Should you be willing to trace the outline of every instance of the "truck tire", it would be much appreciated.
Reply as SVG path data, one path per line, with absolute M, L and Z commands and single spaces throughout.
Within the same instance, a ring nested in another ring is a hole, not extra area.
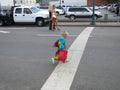
M 0 26 L 3 26 L 4 24 L 3 20 L 0 20 Z
M 40 18 L 36 20 L 36 22 L 37 26 L 42 27 L 44 24 L 44 22 L 42 18 Z

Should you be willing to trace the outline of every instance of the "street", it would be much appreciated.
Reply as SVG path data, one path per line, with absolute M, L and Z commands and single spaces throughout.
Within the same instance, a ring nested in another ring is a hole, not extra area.
M 62 31 L 67 31 L 69 32 L 69 36 L 67 39 L 67 49 L 69 49 L 72 45 L 74 49 L 81 47 L 79 46 L 75 46 L 71 43 L 75 42 L 79 34 L 81 35 L 83 31 L 85 31 L 87 27 L 81 27 L 77 26 L 77 27 L 72 26 L 68 27 L 67 26 L 61 27 L 61 31 L 50 31 L 46 25 L 46 27 L 16 26 L 12 26 L 10 27 L 0 27 L 0 90 L 40 90 L 47 81 L 47 80 L 54 71 L 58 64 L 61 68 L 64 64 L 62 65 L 57 62 L 58 63 L 52 64 L 52 63 L 50 59 L 54 56 L 55 50 L 57 49 L 52 47 L 53 42 L 58 38 L 59 38 Z M 120 60 L 119 62 L 120 57 L 119 52 L 120 54 L 120 37 L 119 33 L 120 33 L 119 27 L 94 27 L 88 39 L 85 45 L 84 46 L 82 57 L 79 61 L 78 66 L 76 69 L 77 70 L 74 76 L 74 78 L 70 87 L 70 90 L 119 90 L 120 86 L 120 74 L 119 70 L 120 66 Z M 69 63 L 65 63 L 65 65 L 67 64 L 68 65 L 67 70 L 68 68 L 73 66 L 70 66 L 70 62 L 76 62 L 75 59 L 70 59 Z M 82 36 L 86 37 L 86 33 Z M 81 40 L 84 38 L 78 38 Z M 58 89 L 61 90 L 61 88 Z M 77 41 L 80 42 L 82 41 Z M 65 73 L 67 72 L 62 72 Z

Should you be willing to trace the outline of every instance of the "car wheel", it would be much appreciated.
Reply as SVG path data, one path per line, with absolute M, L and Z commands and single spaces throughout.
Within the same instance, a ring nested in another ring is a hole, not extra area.
M 94 17 L 94 18 L 96 21 L 98 17 L 97 16 L 96 14 Z
M 39 20 L 38 18 L 36 22 L 37 26 L 42 27 L 44 24 L 44 22 L 42 18 L 39 18 Z
M 71 20 L 75 20 L 75 16 L 73 15 L 71 15 L 70 18 Z
M 94 15 L 94 21 L 95 19 L 96 21 L 98 17 L 97 16 L 97 15 Z M 93 16 L 91 17 L 92 19 L 93 17 Z
M 4 22 L 3 24 L 3 20 L 0 20 L 0 26 L 3 26 Z

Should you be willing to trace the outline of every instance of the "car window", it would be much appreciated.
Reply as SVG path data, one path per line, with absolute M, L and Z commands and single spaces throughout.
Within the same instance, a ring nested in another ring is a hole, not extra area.
M 85 8 L 80 8 L 79 10 L 83 12 L 90 12 Z
M 48 7 L 40 7 L 40 9 L 48 9 Z
M 31 9 L 26 8 L 24 8 L 24 14 L 31 14 L 33 13 L 29 10 Z
M 78 13 L 80 10 L 80 8 L 75 8 Z
M 16 8 L 15 13 L 17 14 L 21 14 L 22 12 L 22 8 Z
M 78 12 L 79 10 L 79 8 L 69 8 L 69 12 Z

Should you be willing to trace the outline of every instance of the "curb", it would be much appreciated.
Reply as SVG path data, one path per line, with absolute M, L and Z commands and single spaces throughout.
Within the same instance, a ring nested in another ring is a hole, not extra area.
M 58 22 L 59 26 L 88 26 L 101 27 L 120 27 L 120 23 L 118 22 L 96 22 L 96 24 L 95 25 L 91 25 L 90 22 Z

